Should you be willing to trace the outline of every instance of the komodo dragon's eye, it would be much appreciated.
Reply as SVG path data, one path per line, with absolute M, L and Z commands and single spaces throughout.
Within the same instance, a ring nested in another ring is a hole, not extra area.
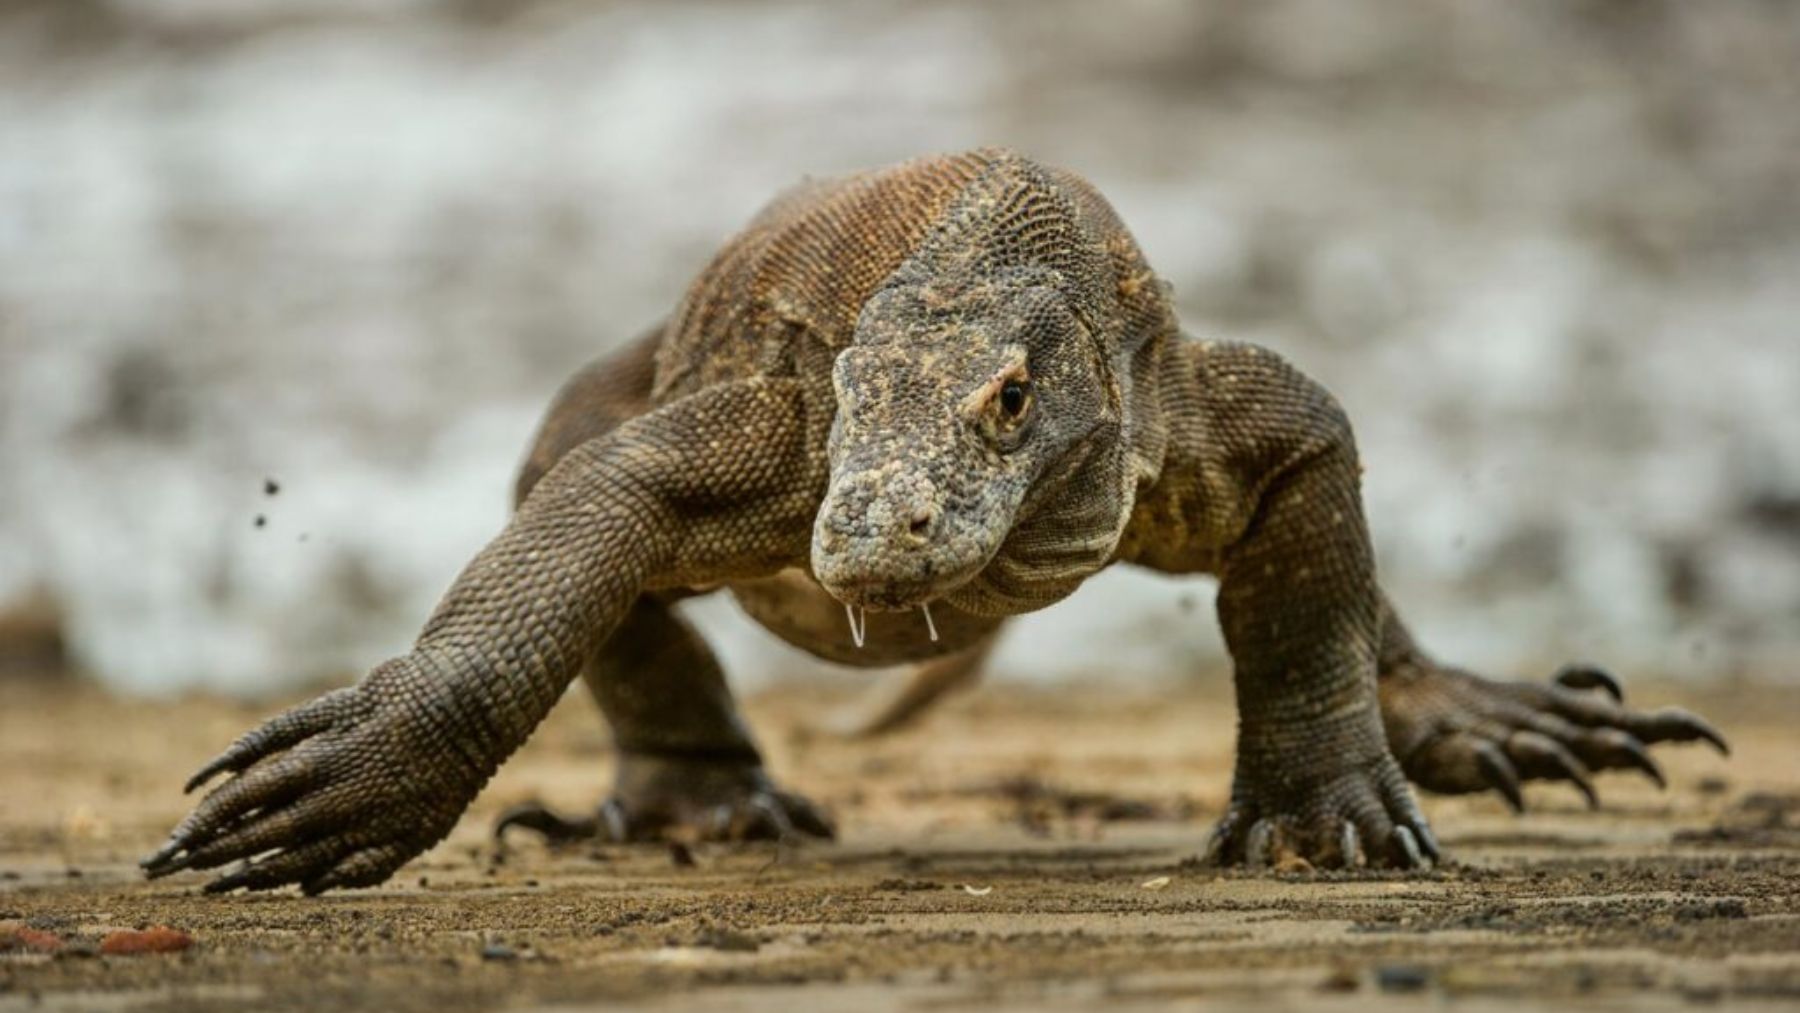
M 1026 410 L 1030 391 L 1029 381 L 1017 380 L 1009 380 L 1001 387 L 999 401 L 1002 411 L 1008 416 L 1016 419 Z

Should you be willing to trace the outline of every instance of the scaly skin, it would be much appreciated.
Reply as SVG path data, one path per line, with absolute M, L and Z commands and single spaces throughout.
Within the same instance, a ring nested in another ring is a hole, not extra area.
M 459 576 L 408 654 L 243 736 L 189 784 L 231 771 L 144 864 L 152 877 L 254 859 L 207 884 L 211 891 L 299 884 L 307 892 L 377 883 L 446 834 L 477 792 L 580 673 L 613 726 L 621 760 L 613 794 L 595 818 L 571 820 L 530 805 L 502 821 L 568 837 L 829 835 L 829 822 L 805 800 L 774 787 L 706 644 L 668 608 L 673 599 L 725 586 L 772 632 L 825 657 L 854 664 L 935 663 L 928 686 L 966 678 L 1006 617 L 1052 604 L 1116 561 L 1220 578 L 1219 616 L 1235 665 L 1241 727 L 1232 801 L 1209 850 L 1217 861 L 1259 864 L 1290 854 L 1321 864 L 1423 865 L 1438 851 L 1405 779 L 1446 792 L 1496 788 L 1516 799 L 1518 778 L 1561 777 L 1584 786 L 1590 768 L 1650 765 L 1644 741 L 1719 737 L 1686 712 L 1639 715 L 1589 691 L 1617 684 L 1584 668 L 1553 688 L 1494 683 L 1437 665 L 1415 648 L 1377 586 L 1360 500 L 1358 458 L 1348 421 L 1330 396 L 1273 354 L 1250 346 L 1184 341 L 1160 283 L 1106 202 L 1079 177 L 990 149 L 806 185 L 780 198 L 719 252 L 666 325 L 576 376 L 554 404 L 519 481 L 519 506 L 509 525 Z

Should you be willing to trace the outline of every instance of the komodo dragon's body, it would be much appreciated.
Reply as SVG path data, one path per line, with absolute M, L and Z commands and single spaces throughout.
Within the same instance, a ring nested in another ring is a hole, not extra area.
M 1658 778 L 1646 742 L 1722 738 L 1684 711 L 1630 712 L 1603 671 L 1571 666 L 1551 685 L 1494 682 L 1437 663 L 1415 646 L 1376 583 L 1350 426 L 1332 397 L 1277 356 L 1253 346 L 1185 340 L 1161 284 L 1108 204 L 1085 180 L 1004 151 L 984 150 L 806 184 L 776 200 L 714 258 L 667 324 L 578 374 L 557 398 L 524 468 L 515 517 L 458 577 L 409 653 L 244 735 L 192 781 L 231 771 L 145 864 L 151 875 L 255 859 L 208 884 L 210 891 L 298 884 L 308 891 L 377 883 L 445 834 L 502 761 L 523 743 L 575 676 L 582 674 L 614 729 L 620 762 L 615 792 L 596 818 L 574 822 L 531 808 L 511 820 L 551 832 L 646 838 L 680 824 L 709 837 L 831 832 L 813 805 L 772 785 L 708 647 L 669 607 L 674 598 L 723 587 L 780 637 L 839 663 L 974 666 L 1004 619 L 1054 603 L 1114 562 L 1219 578 L 1218 615 L 1234 662 L 1240 721 L 1232 800 L 1209 845 L 1215 860 L 1259 864 L 1289 853 L 1323 864 L 1421 865 L 1439 852 L 1406 782 L 1449 793 L 1497 789 L 1517 806 L 1521 778 L 1566 779 L 1591 797 L 1589 770 L 1632 766 Z

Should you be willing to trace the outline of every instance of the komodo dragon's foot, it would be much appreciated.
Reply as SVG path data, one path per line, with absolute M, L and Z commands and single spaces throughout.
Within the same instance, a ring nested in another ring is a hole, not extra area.
M 576 819 L 561 816 L 540 803 L 530 801 L 507 810 L 494 825 L 496 839 L 515 826 L 537 831 L 552 843 L 599 839 L 617 843 L 668 840 L 736 841 L 784 839 L 800 835 L 829 839 L 836 835 L 832 823 L 812 801 L 777 788 L 758 764 L 743 761 L 622 753 L 614 791 L 593 816 Z
M 1724 755 L 1730 751 L 1726 741 L 1705 719 L 1675 706 L 1646 712 L 1625 708 L 1618 680 L 1603 670 L 1585 665 L 1567 665 L 1547 684 L 1492 681 L 1458 669 L 1415 659 L 1384 675 L 1379 682 L 1383 719 L 1390 746 L 1409 778 L 1425 789 L 1442 793 L 1499 792 L 1516 812 L 1524 809 L 1521 780 L 1566 780 L 1584 795 L 1591 807 L 1599 805 L 1589 772 L 1607 769 L 1636 769 L 1662 787 L 1665 779 L 1645 746 L 1656 742 L 1706 740 Z
M 1377 752 L 1361 760 L 1332 764 L 1336 750 L 1320 749 L 1314 758 L 1330 768 L 1300 756 L 1267 756 L 1266 760 L 1245 759 L 1243 741 L 1229 808 L 1214 829 L 1204 859 L 1209 865 L 1284 866 L 1299 859 L 1299 867 L 1351 867 L 1363 865 L 1419 869 L 1440 858 L 1439 847 L 1393 757 Z

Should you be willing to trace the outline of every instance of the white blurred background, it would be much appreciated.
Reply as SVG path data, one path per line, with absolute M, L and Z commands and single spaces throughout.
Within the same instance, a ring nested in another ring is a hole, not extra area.
M 0 607 L 56 616 L 76 665 L 131 691 L 213 687 L 254 694 L 357 673 L 404 648 L 457 569 L 504 521 L 513 468 L 547 399 L 570 370 L 666 313 L 718 242 L 797 178 L 998 143 L 1083 172 L 1110 196 L 1174 291 L 1188 331 L 1273 345 L 1340 394 L 1358 425 L 1384 579 L 1438 653 L 1497 672 L 1537 674 L 1568 655 L 1598 658 L 1629 674 L 1794 677 L 1800 645 L 1800 11 L 1795 3 L 1312 0 L 830 4 L 411 0 L 5 0 L 0 3 Z M 1062 606 L 1019 623 L 995 665 L 1001 678 L 1182 674 L 1220 669 L 1208 586 L 1116 573 Z M 698 610 L 744 681 L 812 668 L 717 601 Z

